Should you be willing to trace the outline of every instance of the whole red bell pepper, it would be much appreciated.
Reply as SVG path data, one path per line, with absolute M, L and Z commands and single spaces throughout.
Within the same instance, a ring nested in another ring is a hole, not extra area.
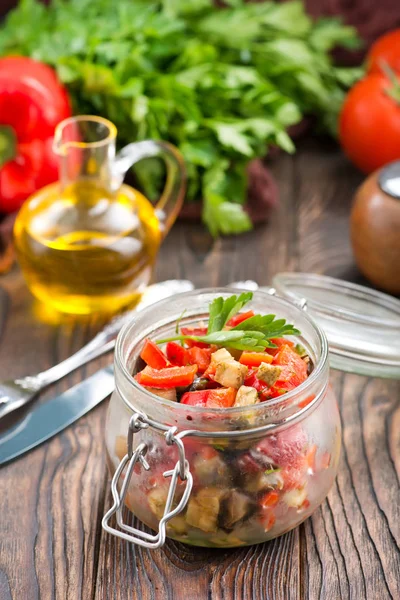
M 57 180 L 58 176 L 58 159 L 52 149 L 54 130 L 58 123 L 71 115 L 71 109 L 67 93 L 63 85 L 59 82 L 55 73 L 50 67 L 26 57 L 14 56 L 0 59 L 0 212 L 7 213 L 17 210 L 28 196 L 42 187 Z

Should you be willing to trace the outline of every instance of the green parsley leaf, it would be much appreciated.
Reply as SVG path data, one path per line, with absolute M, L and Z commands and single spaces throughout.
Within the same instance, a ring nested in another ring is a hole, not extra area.
M 182 341 L 189 340 L 240 350 L 245 350 L 259 352 L 263 351 L 268 347 L 276 347 L 269 339 L 286 335 L 299 335 L 300 331 L 291 324 L 287 324 L 285 319 L 275 319 L 275 315 L 256 315 L 244 321 L 235 327 L 224 330 L 224 328 L 231 318 L 239 312 L 253 297 L 253 292 L 244 292 L 238 296 L 234 295 L 227 298 L 217 297 L 209 304 L 209 318 L 207 334 L 202 336 L 178 335 L 156 341 L 160 344 L 178 340 Z
M 238 296 L 233 295 L 226 299 L 225 300 L 221 297 L 216 298 L 210 305 L 209 313 L 210 312 L 207 334 L 221 331 L 228 321 L 243 308 L 243 306 L 251 300 L 253 296 L 253 292 L 244 292 Z
M 246 173 L 249 161 L 265 156 L 270 145 L 277 145 L 287 152 L 295 152 L 294 144 L 286 132 L 289 126 L 301 121 L 304 115 L 312 114 L 323 127 L 335 135 L 338 116 L 347 89 L 362 76 L 362 69 L 334 66 L 330 51 L 338 44 L 352 49 L 361 43 L 354 29 L 345 25 L 336 17 L 313 20 L 306 14 L 303 1 L 291 0 L 283 3 L 267 1 L 259 3 L 231 0 L 220 3 L 204 0 L 53 0 L 46 5 L 39 0 L 21 0 L 0 25 L 0 57 L 12 54 L 25 55 L 50 64 L 67 87 L 75 112 L 83 114 L 100 114 L 114 122 L 118 129 L 119 145 L 149 138 L 164 139 L 176 145 L 186 158 L 188 175 L 187 202 L 202 202 L 202 219 L 213 236 L 237 234 L 250 230 L 253 225 L 244 208 L 248 186 Z M 165 174 L 152 158 L 140 162 L 133 168 L 137 184 L 149 199 L 158 198 Z

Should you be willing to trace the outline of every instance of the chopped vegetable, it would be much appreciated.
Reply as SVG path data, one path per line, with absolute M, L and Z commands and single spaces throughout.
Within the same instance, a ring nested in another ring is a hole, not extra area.
M 136 375 L 137 382 L 145 386 L 163 388 L 168 388 L 188 386 L 192 383 L 197 372 L 197 368 L 196 364 L 191 366 L 181 367 L 175 367 L 158 370 L 152 368 L 148 366 L 142 371 Z
M 225 500 L 221 519 L 223 528 L 230 529 L 237 523 L 242 520 L 248 515 L 252 508 L 252 501 L 249 496 L 233 488 Z
M 227 388 L 195 391 L 191 392 L 187 392 L 182 396 L 181 403 L 184 404 L 194 406 L 206 406 L 210 408 L 227 408 L 233 406 L 235 402 L 236 391 L 232 386 Z
M 232 327 L 234 327 L 238 325 L 249 318 L 254 316 L 255 315 L 254 311 L 251 310 L 244 313 L 237 314 L 237 315 L 233 317 L 227 322 L 227 326 Z
M 212 349 L 207 347 L 203 348 L 198 346 L 192 346 L 191 348 L 187 349 L 174 342 L 169 342 L 166 346 L 166 352 L 168 359 L 172 365 L 177 366 L 197 365 L 199 374 L 204 373 L 210 364 Z
M 277 383 L 277 387 L 286 391 L 296 388 L 298 386 L 307 379 L 307 365 L 301 357 L 287 345 L 283 345 L 277 354 L 274 358 L 274 364 L 282 367 L 282 372 Z
M 191 336 L 199 337 L 207 335 L 207 328 L 203 327 L 181 327 L 181 334 L 187 338 Z M 186 345 L 190 347 L 197 346 L 203 348 L 207 348 L 208 344 L 197 341 L 194 339 L 185 339 Z
M 269 364 L 263 362 L 260 366 L 257 371 L 257 378 L 265 383 L 271 388 L 281 376 L 283 370 L 281 366 Z
M 168 400 L 172 401 L 176 401 L 177 400 L 176 389 L 174 388 L 164 388 L 146 387 L 147 390 L 155 395 Z
M 243 352 L 240 357 L 239 362 L 246 365 L 250 367 L 257 367 L 261 365 L 261 363 L 272 363 L 273 357 L 265 352 Z
M 185 366 L 187 363 L 187 351 L 184 347 L 180 345 L 175 342 L 168 342 L 166 346 L 166 354 L 168 359 L 172 365 L 177 366 Z
M 237 389 L 241 387 L 246 377 L 248 370 L 247 366 L 241 364 L 232 358 L 231 360 L 221 362 L 217 364 L 215 372 L 214 379 L 216 381 L 225 387 L 231 387 Z
M 198 372 L 201 374 L 205 372 L 209 366 L 212 354 L 212 348 L 202 348 L 197 346 L 193 346 L 187 351 L 188 357 L 188 364 L 196 364 L 198 368 Z
M 304 408 L 314 400 L 315 396 L 313 393 L 312 395 L 308 396 L 303 400 L 298 403 L 299 408 Z
M 275 525 L 276 519 L 274 512 L 270 509 L 265 509 L 263 512 L 261 520 L 262 523 L 265 531 L 267 532 Z
M 214 455 L 210 457 L 206 457 L 203 455 L 196 457 L 193 462 L 196 479 L 196 485 L 200 484 L 205 486 L 212 485 L 216 480 L 221 485 L 229 485 L 231 476 L 230 470 L 228 465 L 221 454 L 215 451 Z
M 149 339 L 146 339 L 140 357 L 145 361 L 147 365 L 155 369 L 162 369 L 168 366 L 168 360 L 164 354 L 156 344 Z
M 264 508 L 272 507 L 276 505 L 279 501 L 280 499 L 280 495 L 278 491 L 275 490 L 267 492 L 260 500 L 260 505 Z
M 248 406 L 253 405 L 259 402 L 258 393 L 255 388 L 242 385 L 238 390 L 235 401 L 234 405 L 235 407 L 240 406 Z
M 283 495 L 283 501 L 290 507 L 299 509 L 303 504 L 306 499 L 307 494 L 305 488 L 299 489 L 294 489 L 287 492 Z
M 218 350 L 214 352 L 213 352 L 211 356 L 210 367 L 214 369 L 221 363 L 234 360 L 233 356 L 224 348 L 222 348 Z
M 221 501 L 226 494 L 226 491 L 215 487 L 204 487 L 195 496 L 191 496 L 188 505 L 186 516 L 186 520 L 188 524 L 201 530 L 207 532 L 215 532 L 217 529 L 217 523 Z

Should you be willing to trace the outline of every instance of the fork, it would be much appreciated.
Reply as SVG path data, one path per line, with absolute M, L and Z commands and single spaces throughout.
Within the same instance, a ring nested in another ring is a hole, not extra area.
M 114 348 L 117 335 L 124 324 L 131 320 L 137 312 L 161 299 L 194 289 L 193 284 L 187 280 L 168 280 L 150 286 L 145 290 L 140 301 L 135 308 L 116 317 L 107 324 L 91 341 L 65 360 L 50 368 L 37 374 L 11 380 L 0 381 L 0 419 L 6 415 L 30 403 L 42 390 L 88 362 L 110 351 Z

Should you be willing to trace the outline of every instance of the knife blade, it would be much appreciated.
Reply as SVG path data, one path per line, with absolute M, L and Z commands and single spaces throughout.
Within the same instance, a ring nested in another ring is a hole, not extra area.
M 110 365 L 98 371 L 88 378 L 61 394 L 32 409 L 23 420 L 0 436 L 0 465 L 5 463 L 19 456 L 32 449 L 54 436 L 91 410 L 113 392 L 114 386 L 113 366 Z

